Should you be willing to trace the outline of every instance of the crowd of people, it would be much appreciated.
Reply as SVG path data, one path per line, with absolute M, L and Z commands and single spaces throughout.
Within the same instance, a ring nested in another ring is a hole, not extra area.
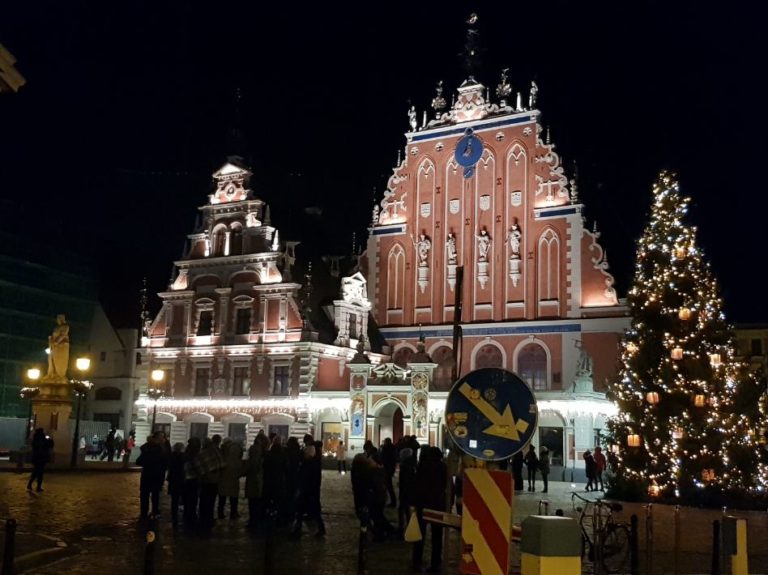
M 127 463 L 130 458 L 131 451 L 135 448 L 135 432 L 131 431 L 125 439 L 115 430 L 111 428 L 106 437 L 93 436 L 89 442 L 84 436 L 80 438 L 79 448 L 84 457 L 90 455 L 91 459 L 96 460 L 112 462 L 116 459 L 121 460 Z
M 262 430 L 248 448 L 246 459 L 241 444 L 218 435 L 203 439 L 191 437 L 186 444 L 176 443 L 171 447 L 163 432 L 156 432 L 141 446 L 137 464 L 142 467 L 140 483 L 140 519 L 145 520 L 159 515 L 159 496 L 166 480 L 171 498 L 171 521 L 177 526 L 180 519 L 185 526 L 209 532 L 217 519 L 226 519 L 228 507 L 230 521 L 240 518 L 241 478 L 245 478 L 244 492 L 248 507 L 248 529 L 260 529 L 268 525 L 290 525 L 292 534 L 300 537 L 305 520 L 316 524 L 316 535 L 324 536 L 325 528 L 321 513 L 322 443 L 305 434 L 302 444 L 293 436 L 284 443 L 280 436 L 273 434 L 267 436 Z

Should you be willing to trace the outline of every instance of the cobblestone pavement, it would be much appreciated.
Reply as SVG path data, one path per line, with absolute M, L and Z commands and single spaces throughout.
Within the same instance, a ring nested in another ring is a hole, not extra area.
M 26 476 L 4 472 L 0 478 L 0 512 L 17 520 L 20 532 L 48 536 L 52 546 L 56 540 L 66 542 L 71 556 L 25 571 L 42 575 L 103 572 L 117 575 L 142 573 L 144 557 L 144 532 L 138 525 L 138 473 L 52 473 L 47 476 L 44 493 L 28 493 L 25 488 Z M 251 535 L 244 527 L 247 513 L 245 502 L 241 504 L 242 519 L 219 521 L 209 539 L 181 530 L 174 532 L 167 519 L 168 503 L 166 496 L 162 504 L 166 519 L 159 522 L 155 561 L 157 574 L 204 573 L 216 568 L 229 573 L 303 573 L 323 575 L 356 573 L 359 532 L 352 505 L 350 478 L 325 470 L 323 481 L 323 509 L 328 531 L 324 539 L 315 539 L 311 525 L 300 540 L 292 540 L 283 532 L 277 532 L 269 545 L 273 563 L 271 569 L 265 564 L 265 538 Z M 681 573 L 709 573 L 712 519 L 720 517 L 719 511 L 682 509 L 682 538 L 679 565 Z M 368 570 L 371 575 L 409 572 L 410 545 L 394 541 L 368 544 Z M 654 573 L 670 573 L 673 568 L 673 508 L 659 505 L 654 507 Z M 749 518 L 750 573 L 768 573 L 768 512 L 739 513 Z M 561 507 L 567 515 L 573 514 L 570 483 L 550 482 L 549 514 Z M 514 522 L 519 523 L 527 515 L 537 513 L 542 494 L 524 492 L 516 497 Z M 457 573 L 458 535 L 451 531 L 444 573 Z M 644 510 L 638 505 L 626 505 L 620 517 L 628 522 L 630 514 L 636 513 L 640 516 L 641 564 L 644 557 Z M 513 553 L 512 572 L 519 572 L 519 556 Z M 428 564 L 428 547 L 424 559 Z

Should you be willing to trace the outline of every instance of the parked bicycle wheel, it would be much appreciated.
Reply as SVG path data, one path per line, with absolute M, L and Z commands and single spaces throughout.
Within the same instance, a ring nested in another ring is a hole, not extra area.
M 630 545 L 629 544 L 629 530 L 625 525 L 609 524 L 603 536 L 602 555 L 603 565 L 607 573 L 622 573 L 626 572 L 629 562 Z

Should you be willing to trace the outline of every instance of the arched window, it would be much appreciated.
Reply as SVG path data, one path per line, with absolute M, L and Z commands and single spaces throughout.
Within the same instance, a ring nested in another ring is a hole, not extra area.
M 242 226 L 238 223 L 233 223 L 231 227 L 230 240 L 230 244 L 229 255 L 239 255 L 243 253 L 242 234 Z
M 433 389 L 436 391 L 448 391 L 451 387 L 453 383 L 452 379 L 453 357 L 452 349 L 448 346 L 443 345 L 434 350 L 431 355 L 432 361 L 437 364 L 433 377 Z
M 560 265 L 559 252 L 559 238 L 552 229 L 548 229 L 540 236 L 538 246 L 538 284 L 539 300 L 557 300 L 559 289 L 559 269 Z
M 405 254 L 403 248 L 397 243 L 390 251 L 388 258 L 387 277 L 387 309 L 402 309 L 403 306 L 405 277 Z
M 407 365 L 414 353 L 412 349 L 408 347 L 402 347 L 396 351 L 393 356 L 393 363 L 402 368 L 406 369 Z
M 475 369 L 486 368 L 504 368 L 502 351 L 496 346 L 491 344 L 486 344 L 478 350 L 475 356 Z
M 536 343 L 529 343 L 522 348 L 518 355 L 518 375 L 534 390 L 544 390 L 548 389 L 547 358 L 546 353 L 543 347 Z
M 94 397 L 96 399 L 94 400 L 117 401 L 121 400 L 122 393 L 119 388 L 111 387 L 104 387 L 96 389 Z

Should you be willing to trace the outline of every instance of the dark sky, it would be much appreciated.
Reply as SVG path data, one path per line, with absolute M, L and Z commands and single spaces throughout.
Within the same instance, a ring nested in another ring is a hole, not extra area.
M 495 87 L 501 67 L 509 67 L 513 87 L 527 91 L 531 78 L 538 82 L 542 117 L 568 170 L 576 160 L 589 225 L 596 218 L 622 296 L 631 281 L 635 241 L 644 226 L 653 178 L 662 167 L 678 171 L 683 191 L 694 198 L 690 216 L 723 289 L 730 320 L 742 322 L 768 321 L 768 303 L 761 279 L 766 245 L 765 194 L 762 172 L 767 150 L 764 13 L 738 3 L 613 1 L 340 3 L 152 2 L 20 2 L 0 8 L 0 40 L 18 59 L 17 67 L 29 82 L 18 94 L 0 97 L 0 177 L 5 227 L 21 227 L 56 242 L 66 240 L 98 262 L 104 305 L 119 325 L 134 324 L 141 278 L 147 276 L 152 293 L 166 288 L 170 270 L 210 189 L 210 175 L 232 151 L 243 154 L 253 167 L 256 193 L 270 203 L 282 239 L 301 239 L 300 257 L 350 252 L 353 231 L 361 241 L 370 216 L 374 186 L 381 192 L 405 138 L 409 100 L 421 111 L 429 105 L 436 81 L 443 78 L 451 93 L 465 76 L 459 59 L 467 14 L 477 10 L 485 53 L 479 79 Z M 244 135 L 238 146 L 228 134 L 236 123 Z M 324 210 L 319 221 L 303 213 L 311 205 Z M 238 119 L 234 95 L 239 86 L 243 95 Z

